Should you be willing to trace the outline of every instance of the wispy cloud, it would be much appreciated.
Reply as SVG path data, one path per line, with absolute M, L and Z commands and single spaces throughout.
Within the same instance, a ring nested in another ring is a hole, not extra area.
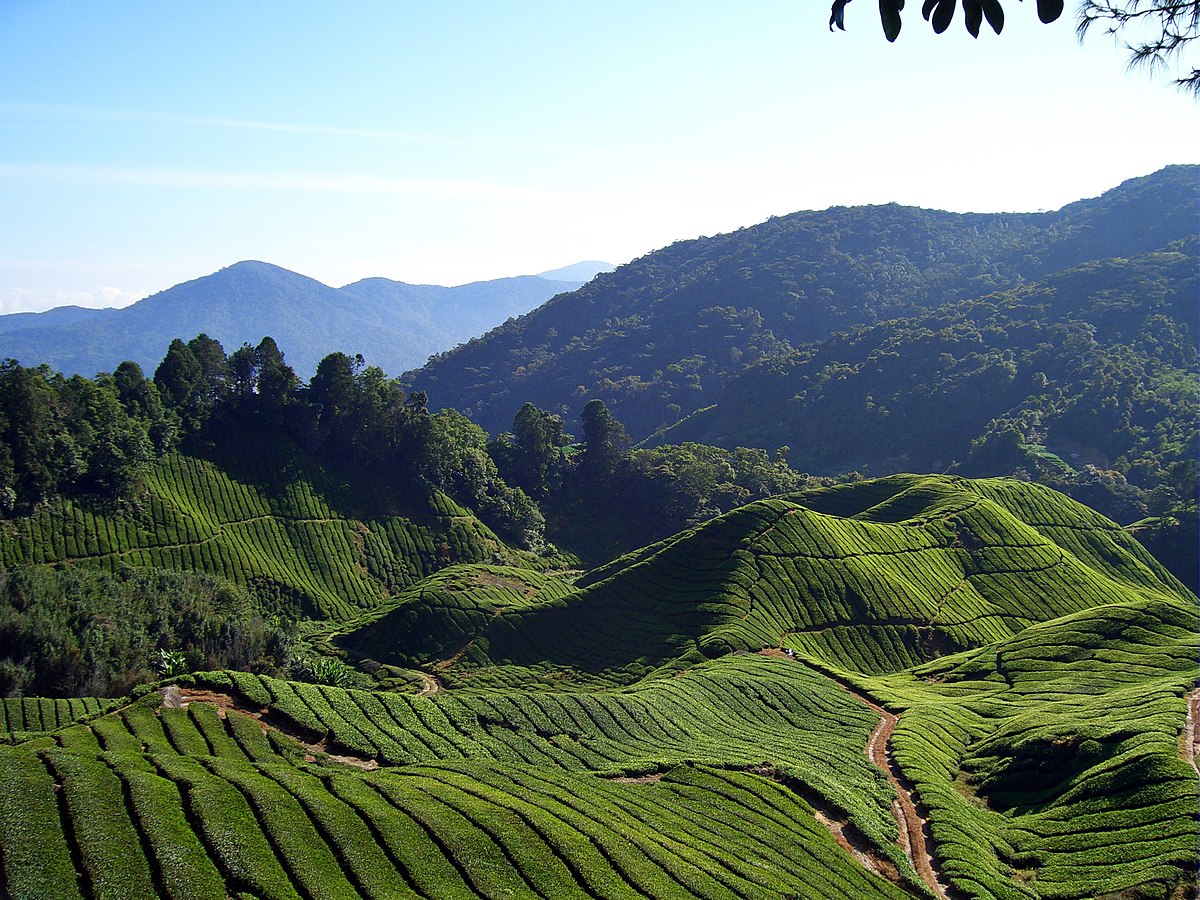
M 503 150 L 594 158 L 605 155 L 594 147 L 566 147 L 430 134 L 391 130 L 212 116 L 116 110 L 65 105 L 0 103 L 0 114 L 19 115 L 43 118 L 152 125 L 156 126 L 239 130 L 323 137 L 337 137 L 388 142 L 492 150 Z
M 190 189 L 235 189 L 379 196 L 415 196 L 448 199 L 485 200 L 552 205 L 583 200 L 585 195 L 486 182 L 304 172 L 227 172 L 181 168 L 127 167 L 30 163 L 0 163 L 0 180 L 52 183 Z

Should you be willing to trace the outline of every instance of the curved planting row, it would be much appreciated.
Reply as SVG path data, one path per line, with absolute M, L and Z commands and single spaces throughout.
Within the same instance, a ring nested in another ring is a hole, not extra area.
M 0 853 L 7 897 L 335 898 L 448 897 L 902 897 L 908 894 L 862 868 L 816 820 L 813 809 L 792 790 L 762 776 L 725 767 L 658 763 L 664 773 L 651 779 L 610 779 L 537 753 L 532 760 L 443 762 L 372 771 L 342 765 L 265 724 L 286 706 L 313 725 L 342 716 L 337 727 L 356 726 L 363 737 L 373 732 L 347 706 L 348 693 L 260 679 L 256 690 L 271 691 L 274 705 L 264 711 L 203 702 L 191 687 L 186 708 L 157 708 L 153 697 L 50 738 L 0 750 Z M 466 750 L 465 711 L 412 700 L 405 712 L 384 694 L 354 698 L 380 720 L 405 721 L 409 734 L 419 735 L 430 759 Z M 526 723 L 578 716 L 619 744 L 634 740 L 635 720 L 669 722 L 667 709 L 652 712 L 607 696 L 590 703 L 581 696 L 570 710 L 528 705 L 525 719 L 514 707 L 511 733 L 522 734 Z M 810 728 L 836 728 L 843 705 L 828 688 L 809 713 L 831 706 Z M 756 680 L 750 667 L 742 673 L 742 690 L 753 691 Z M 474 751 L 482 749 L 487 732 L 482 725 Z M 709 720 L 708 731 L 727 727 Z
M 1144 601 L 1094 609 L 1031 628 L 998 645 L 916 669 L 919 680 L 896 675 L 879 691 L 907 707 L 893 738 L 893 754 L 928 806 L 944 869 L 967 896 L 986 898 L 1112 896 L 1169 896 L 1195 877 L 1197 829 L 1195 819 L 1196 773 L 1179 755 L 1179 735 L 1187 714 L 1184 695 L 1197 678 L 1197 610 L 1166 601 Z
M 90 698 L 78 698 L 58 699 L 27 697 L 9 697 L 0 699 L 0 741 L 17 742 L 68 726 L 76 722 L 98 714 L 118 701 Z
M 573 591 L 572 580 L 560 573 L 541 573 L 513 567 L 477 563 L 448 567 L 413 585 L 346 626 L 352 631 L 338 642 L 356 655 L 390 663 L 412 665 L 424 660 L 443 658 L 462 651 L 503 611 L 527 608 L 560 601 Z
M 1078 503 L 1041 487 L 1013 481 L 975 483 L 956 478 L 905 476 L 827 491 L 763 501 L 738 510 L 586 577 L 579 592 L 554 608 L 506 609 L 447 673 L 475 685 L 476 672 L 497 666 L 557 668 L 574 678 L 631 681 L 657 665 L 698 648 L 705 656 L 786 645 L 842 669 L 870 673 L 893 672 L 949 652 L 1010 638 L 1027 625 L 1083 609 L 1153 595 L 1183 599 L 1188 593 L 1144 551 L 1128 552 L 1130 540 L 1110 522 L 1090 531 L 1062 528 L 1044 535 L 1001 503 L 1011 503 L 1024 517 L 1067 522 Z M 854 512 L 852 519 L 814 510 L 811 506 Z
M 293 445 L 268 442 L 243 459 L 214 461 L 176 453 L 167 455 L 148 473 L 148 494 L 139 508 L 123 511 L 102 510 L 69 500 L 56 501 L 0 530 L 0 568 L 82 561 L 114 571 L 123 565 L 210 573 L 249 587 L 261 581 L 287 586 L 288 592 L 303 598 L 306 612 L 339 620 L 348 618 L 451 562 L 490 559 L 500 542 L 466 511 L 441 496 L 410 498 L 423 512 L 424 526 L 396 515 L 383 515 L 362 523 L 345 512 L 369 505 L 329 479 Z
M 855 827 L 903 867 L 902 857 L 894 851 L 890 799 L 861 750 L 876 718 L 833 683 L 801 664 L 755 656 L 717 660 L 675 678 L 652 679 L 621 692 L 453 692 L 430 696 L 383 694 L 282 681 L 240 673 L 212 673 L 197 677 L 198 686 L 235 695 L 246 708 L 270 710 L 270 721 L 329 749 L 371 765 L 397 765 L 464 759 L 613 774 L 639 774 L 686 762 L 741 768 L 770 763 L 853 819 Z

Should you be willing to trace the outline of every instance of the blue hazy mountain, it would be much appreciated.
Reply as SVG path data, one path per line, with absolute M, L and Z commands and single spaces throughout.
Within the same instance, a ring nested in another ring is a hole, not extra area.
M 533 309 L 558 294 L 574 290 L 600 270 L 612 268 L 602 263 L 583 263 L 550 273 L 497 279 L 452 287 L 408 284 L 382 278 L 369 278 L 335 289 L 303 275 L 262 262 L 243 261 L 198 279 L 182 283 L 122 309 L 57 308 L 41 313 L 22 313 L 0 316 L 0 358 L 14 358 L 26 366 L 44 363 L 63 373 L 88 375 L 111 370 L 123 360 L 134 360 L 151 373 L 175 336 L 187 340 L 202 332 L 220 341 L 229 353 L 245 342 L 257 344 L 265 334 L 273 337 L 299 375 L 309 377 L 322 357 L 335 350 L 360 354 L 394 376 L 425 363 L 426 359 Z

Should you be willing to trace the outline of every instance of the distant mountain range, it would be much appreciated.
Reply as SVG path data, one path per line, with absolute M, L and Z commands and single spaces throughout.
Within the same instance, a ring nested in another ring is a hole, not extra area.
M 310 377 L 320 359 L 333 350 L 362 354 L 367 361 L 394 375 L 421 365 L 427 358 L 534 308 L 557 294 L 574 290 L 599 272 L 613 268 L 602 262 L 586 262 L 536 275 L 497 279 L 453 287 L 408 284 L 381 278 L 370 278 L 336 289 L 299 274 L 262 262 L 246 261 L 168 289 L 122 309 L 57 308 L 41 313 L 23 313 L 0 316 L 0 358 L 14 358 L 26 366 L 44 363 L 63 373 L 90 375 L 115 368 L 122 360 L 134 360 L 151 374 L 173 338 L 189 339 L 202 332 L 220 341 L 230 353 L 244 342 L 256 344 L 266 335 L 273 337 L 299 375 Z

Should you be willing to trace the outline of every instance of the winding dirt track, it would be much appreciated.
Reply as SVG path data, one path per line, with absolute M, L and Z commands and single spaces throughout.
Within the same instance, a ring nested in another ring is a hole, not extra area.
M 430 696 L 441 692 L 443 689 L 439 679 L 434 675 L 418 670 L 411 670 L 422 680 L 423 686 L 417 696 Z
M 1181 757 L 1190 764 L 1200 774 L 1200 687 L 1187 694 L 1188 709 L 1183 732 L 1181 736 Z
M 892 759 L 889 748 L 889 742 L 899 717 L 885 710 L 851 689 L 846 688 L 851 694 L 880 715 L 880 721 L 870 735 L 865 750 L 867 756 L 885 775 L 897 794 L 897 800 L 892 804 L 899 831 L 899 843 L 924 883 L 939 897 L 946 898 L 951 896 L 949 887 L 937 869 L 932 853 L 932 838 L 927 821 L 917 810 L 914 791 Z
M 918 811 L 914 788 L 891 757 L 889 742 L 900 718 L 872 701 L 846 681 L 825 671 L 826 676 L 837 683 L 853 697 L 879 715 L 881 719 L 869 736 L 864 752 L 872 763 L 883 772 L 896 792 L 897 798 L 892 807 L 899 833 L 897 842 L 926 886 L 939 897 L 948 899 L 958 896 L 939 871 L 935 862 L 933 841 L 928 822 Z M 786 654 L 776 649 L 759 651 L 761 655 L 786 658 Z M 1196 719 L 1200 723 L 1200 691 L 1196 691 L 1193 707 L 1196 712 Z M 856 858 L 875 871 L 875 867 L 863 861 L 859 854 L 855 853 Z M 1200 741 L 1200 725 L 1197 725 L 1197 737 Z

